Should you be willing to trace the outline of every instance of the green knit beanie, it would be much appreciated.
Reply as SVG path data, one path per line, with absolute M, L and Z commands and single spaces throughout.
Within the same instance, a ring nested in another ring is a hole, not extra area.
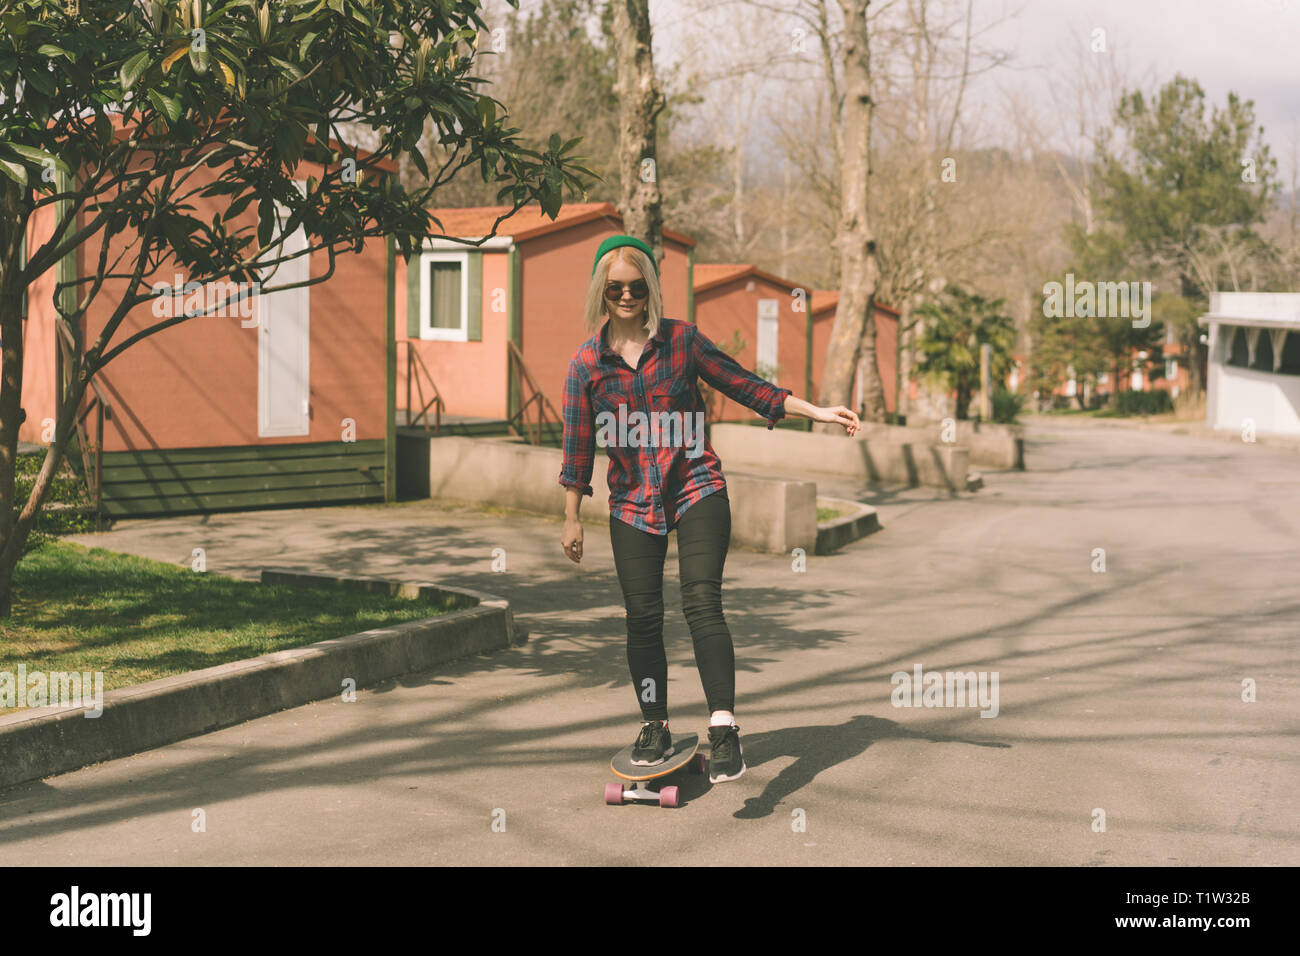
M 597 266 L 602 257 L 615 248 L 626 246 L 631 246 L 643 252 L 649 258 L 657 276 L 659 272 L 654 253 L 650 246 L 638 238 L 628 235 L 615 235 L 607 238 L 599 246 L 594 259 L 592 272 L 593 276 Z

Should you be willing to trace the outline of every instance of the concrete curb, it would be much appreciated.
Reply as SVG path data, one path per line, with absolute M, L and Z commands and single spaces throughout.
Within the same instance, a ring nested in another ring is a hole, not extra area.
M 362 632 L 110 691 L 103 695 L 103 713 L 97 718 L 86 718 L 84 709 L 55 706 L 20 710 L 0 716 L 0 789 L 144 751 L 341 693 L 345 677 L 361 689 L 400 675 L 426 670 L 459 657 L 509 646 L 527 637 L 516 633 L 508 602 L 491 594 L 462 588 L 370 578 L 351 578 L 282 569 L 263 569 L 262 583 L 351 588 L 425 599 L 453 596 L 464 607 L 440 616 Z
M 815 549 L 814 553 L 818 555 L 828 554 L 849 543 L 881 529 L 876 508 L 852 500 L 826 497 L 818 497 L 818 504 L 832 505 L 847 513 L 841 517 L 819 524 Z

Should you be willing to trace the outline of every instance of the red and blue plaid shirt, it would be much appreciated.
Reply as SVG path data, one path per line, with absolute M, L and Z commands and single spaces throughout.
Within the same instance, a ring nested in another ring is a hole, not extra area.
M 563 464 L 558 483 L 590 496 L 598 429 L 609 458 L 608 480 L 611 516 L 653 534 L 666 534 L 688 508 L 703 497 L 726 488 L 720 460 L 696 425 L 703 422 L 703 401 L 696 383 L 697 375 L 729 397 L 768 418 L 768 429 L 785 416 L 784 401 L 793 391 L 776 386 L 751 373 L 713 343 L 692 323 L 663 317 L 656 334 L 648 340 L 636 371 L 607 344 L 608 319 L 599 333 L 581 346 L 569 364 L 563 395 Z M 679 428 L 665 432 L 648 428 L 640 433 L 633 427 L 636 411 L 662 425 L 668 421 L 658 415 L 675 411 Z M 620 437 L 616 421 L 628 426 Z

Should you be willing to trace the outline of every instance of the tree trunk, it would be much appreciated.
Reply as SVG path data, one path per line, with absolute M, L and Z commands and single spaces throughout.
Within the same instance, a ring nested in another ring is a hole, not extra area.
M 1184 340 L 1184 354 L 1183 358 L 1188 367 L 1189 381 L 1189 389 L 1194 399 L 1199 399 L 1202 395 L 1205 388 L 1201 373 L 1199 330 L 1195 330 L 1192 335 Z
M 884 421 L 883 390 L 876 361 L 875 326 L 872 303 L 878 274 L 874 237 L 869 226 L 868 205 L 872 103 L 869 41 L 866 13 L 871 0 L 840 0 L 844 18 L 843 65 L 845 95 L 842 121 L 841 214 L 836 243 L 839 249 L 841 292 L 827 351 L 824 380 L 819 405 L 847 405 L 860 358 L 863 378 L 863 417 L 870 422 Z M 816 431 L 840 431 L 842 426 L 818 423 L 813 426 Z
M 54 437 L 27 501 L 19 513 L 15 499 L 17 451 L 25 343 L 22 310 L 23 297 L 26 293 L 19 264 L 22 238 L 26 233 L 29 220 L 27 215 L 7 216 L 0 226 L 0 401 L 0 619 L 10 618 L 12 609 L 12 583 L 15 570 L 45 497 L 61 464 L 85 387 L 82 363 L 68 371 L 72 378 L 69 395 L 61 407 Z M 15 185 L 10 183 L 3 195 L 9 209 L 20 210 L 20 196 Z M 63 382 L 55 382 L 56 389 L 62 390 Z M 59 348 L 57 328 L 55 348 Z
M 970 385 L 964 382 L 958 383 L 956 401 L 956 418 L 959 420 L 966 420 L 969 416 L 969 406 L 973 391 Z
M 6 345 L 5 385 L 0 391 L 0 419 L 4 420 L 0 432 L 0 466 L 4 467 L 0 474 L 0 619 L 11 616 L 13 575 L 47 493 L 63 459 L 87 383 L 82 364 L 70 370 L 69 390 L 60 408 L 54 436 L 34 483 L 30 496 L 15 521 L 14 507 L 17 431 L 16 417 L 11 418 L 9 405 L 18 406 L 16 392 L 12 398 L 8 384 L 10 346 Z M 0 309 L 5 322 L 9 322 L 7 309 Z M 18 342 L 21 350 L 21 336 L 12 340 Z M 4 342 L 12 341 L 7 334 Z M 55 388 L 64 387 L 60 381 Z
M 656 156 L 656 117 L 667 103 L 656 81 L 653 63 L 649 0 L 613 0 L 613 23 L 617 60 L 616 92 L 619 100 L 619 164 L 621 183 L 620 209 L 626 232 L 647 242 L 655 252 L 656 261 L 662 262 L 663 252 L 661 195 Z
M 18 557 L 9 558 L 15 537 L 15 514 L 16 460 L 23 375 L 23 325 L 21 316 L 23 289 L 20 285 L 19 256 L 21 237 L 25 231 L 27 216 L 10 216 L 7 212 L 0 228 L 0 617 L 8 617 L 10 613 L 12 576 Z M 6 188 L 0 190 L 9 209 L 17 208 L 19 192 L 16 184 L 6 180 Z

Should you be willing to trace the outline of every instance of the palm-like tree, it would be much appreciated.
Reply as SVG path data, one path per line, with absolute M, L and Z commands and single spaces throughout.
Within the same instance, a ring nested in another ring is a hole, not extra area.
M 987 298 L 976 293 L 969 293 L 955 285 L 949 285 L 937 300 L 927 303 L 918 310 L 925 318 L 925 334 L 917 345 L 922 356 L 916 370 L 935 384 L 957 393 L 956 418 L 966 420 L 971 399 L 979 385 L 980 365 L 980 347 L 986 343 L 991 346 L 990 369 L 993 384 L 1004 382 L 1010 369 L 1016 333 L 1013 319 L 1002 312 L 1006 300 Z

